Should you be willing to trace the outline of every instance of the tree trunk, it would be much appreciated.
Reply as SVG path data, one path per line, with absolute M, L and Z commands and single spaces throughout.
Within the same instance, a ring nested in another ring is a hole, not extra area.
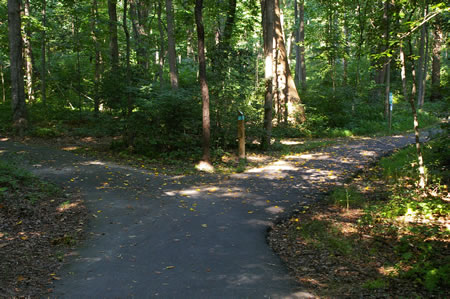
M 47 102 L 46 97 L 46 74 L 47 70 L 46 65 L 46 28 L 47 24 L 46 19 L 46 0 L 42 0 L 42 27 L 43 25 L 41 40 L 41 75 L 40 73 L 41 81 L 41 98 L 44 105 L 46 106 Z
M 125 0 L 123 2 L 123 17 L 122 24 L 124 32 L 126 39 L 126 86 L 130 86 L 130 36 L 127 24 L 127 18 L 128 2 L 129 1 Z M 133 108 L 130 92 L 126 92 L 127 98 L 127 114 L 128 118 L 131 115 Z M 129 143 L 130 146 L 133 143 Z
M 348 18 L 346 13 L 344 13 L 344 19 L 345 17 L 344 24 L 344 44 L 345 44 L 344 48 L 343 67 L 343 85 L 346 86 L 348 82 L 348 59 L 350 56 L 350 35 L 349 31 L 347 18 Z
M 299 41 L 300 45 L 299 49 L 300 53 L 299 52 L 300 58 L 300 73 L 301 87 L 303 91 L 306 91 L 307 86 L 306 77 L 306 67 L 305 46 L 305 36 L 304 15 L 304 0 L 300 0 L 299 13 Z
M 204 29 L 202 12 L 203 8 L 203 0 L 196 0 L 195 5 L 195 19 L 197 28 L 198 44 L 199 73 L 199 78 L 201 90 L 202 100 L 202 130 L 203 134 L 202 143 L 203 152 L 202 159 L 205 162 L 209 164 L 210 162 L 210 120 L 209 97 L 209 93 L 208 86 L 206 78 L 206 68 L 205 47 L 204 40 L 205 36 Z
M 8 0 L 8 26 L 9 34 L 10 56 L 11 86 L 11 100 L 13 119 L 13 127 L 16 134 L 22 137 L 27 126 L 27 111 L 25 101 L 24 81 L 23 74 L 22 39 L 21 32 L 20 4 L 20 0 Z
M 265 88 L 266 86 L 264 105 L 264 134 L 262 138 L 261 145 L 262 149 L 266 149 L 270 146 L 272 129 L 273 99 L 273 95 L 274 59 L 273 55 L 274 41 L 274 20 L 275 16 L 274 12 L 275 6 L 274 0 L 263 0 L 262 3 L 263 31 L 265 66 Z
M 443 36 L 443 32 L 440 24 L 436 24 L 433 31 L 434 41 L 433 45 L 432 70 L 432 74 L 431 78 L 432 88 L 430 101 L 440 100 L 442 97 L 440 87 L 440 82 L 441 56 L 441 52 Z
M 415 98 L 417 93 L 417 88 L 416 81 L 417 83 L 416 76 L 417 78 L 416 73 L 415 66 L 414 62 L 412 58 L 414 55 L 414 53 L 411 39 L 410 38 L 408 42 L 409 50 L 409 59 L 411 60 L 411 64 L 412 72 L 411 70 L 412 78 L 412 79 L 411 97 L 414 98 Z
M 385 79 L 384 84 L 385 82 L 385 88 L 384 115 L 386 119 L 389 118 L 390 108 L 389 102 L 390 82 L 390 57 L 386 56 L 384 66 Z M 385 49 L 386 51 L 390 52 L 390 47 L 389 43 L 390 39 L 390 11 L 391 7 L 390 6 L 390 0 L 386 0 L 385 3 L 384 14 L 385 14 L 383 18 L 385 21 L 385 31 L 384 35 L 385 39 Z
M 425 61 L 425 49 L 426 37 L 427 31 L 426 24 L 423 24 L 421 28 L 421 32 L 419 49 L 419 53 L 417 79 L 418 90 L 417 91 L 417 107 L 420 108 L 422 107 L 422 101 L 423 85 L 423 81 L 424 83 L 423 77 L 426 76 L 424 69 Z M 423 15 L 426 16 L 427 12 L 427 10 L 425 6 L 423 10 Z
M 163 75 L 164 61 L 164 31 L 161 16 L 162 12 L 162 8 L 161 1 L 163 0 L 159 0 L 157 4 L 157 15 L 158 21 L 159 39 L 159 47 L 158 66 L 158 70 L 159 80 L 160 86 L 162 86 L 164 81 Z
M 100 103 L 99 102 L 99 87 L 101 79 L 101 55 L 100 48 L 97 35 L 96 33 L 98 20 L 99 20 L 98 15 L 98 7 L 97 0 L 92 0 L 92 8 L 91 10 L 92 14 L 91 29 L 91 34 L 92 40 L 94 44 L 95 58 L 94 84 L 94 114 L 98 116 Z
M 404 99 L 408 99 L 407 85 L 406 72 L 406 66 L 405 55 L 403 47 L 403 41 L 400 41 L 399 50 L 400 54 L 401 70 L 402 89 Z
M 287 122 L 289 117 L 289 121 L 294 122 L 298 121 L 302 123 L 306 120 L 306 118 L 302 104 L 296 87 L 290 71 L 288 58 L 284 40 L 283 30 L 281 22 L 281 11 L 279 5 L 279 0 L 275 0 L 274 7 L 274 25 L 275 31 L 274 31 L 278 52 L 278 59 L 277 64 L 279 69 L 278 74 L 282 76 L 278 80 L 282 95 L 281 99 L 283 107 L 284 105 L 285 121 Z M 299 116 L 297 121 L 294 116 Z
M 425 44 L 424 63 L 422 77 L 422 88 L 419 100 L 420 100 L 420 106 L 421 108 L 424 104 L 424 101 L 426 89 L 426 83 L 428 67 L 429 47 L 429 43 L 428 26 L 426 27 Z
M 132 24 L 133 32 L 136 40 L 135 44 L 136 48 L 136 56 L 138 64 L 144 70 L 149 70 L 149 63 L 147 51 L 147 36 L 146 23 L 148 18 L 149 12 L 148 2 L 143 0 L 130 0 L 129 3 L 130 4 L 129 13 Z
M 112 66 L 113 72 L 118 71 L 119 61 L 118 38 L 117 27 L 118 22 L 117 19 L 117 0 L 108 0 L 109 25 L 110 45 L 111 64 Z
M 26 83 L 26 87 L 28 99 L 29 102 L 34 102 L 35 99 L 34 90 L 33 66 L 34 62 L 31 42 L 30 19 L 30 5 L 29 0 L 24 0 L 24 15 L 27 21 L 25 27 L 23 38 L 24 46 L 25 66 L 26 79 L 27 77 Z
M 168 46 L 168 57 L 169 63 L 170 79 L 172 88 L 177 89 L 179 84 L 178 81 L 179 81 L 176 60 L 176 52 L 175 48 L 176 42 L 175 43 L 174 24 L 174 20 L 173 7 L 172 0 L 166 0 L 166 6 L 167 24 Z

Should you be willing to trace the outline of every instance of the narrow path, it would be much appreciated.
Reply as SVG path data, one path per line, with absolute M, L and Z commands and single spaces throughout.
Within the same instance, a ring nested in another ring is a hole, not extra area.
M 319 199 L 331 188 L 344 182 L 346 178 L 372 160 L 413 142 L 414 138 L 410 135 L 352 140 L 305 154 L 291 156 L 267 166 L 231 176 L 199 175 L 177 177 L 160 175 L 157 171 L 133 168 L 77 156 L 71 153 L 43 147 L 30 146 L 4 141 L 0 141 L 0 156 L 4 159 L 15 159 L 41 177 L 61 185 L 67 189 L 80 189 L 92 216 L 88 238 L 61 271 L 62 280 L 55 284 L 55 295 L 66 298 L 121 298 L 125 297 L 202 298 L 304 298 L 309 296 L 290 276 L 281 261 L 266 244 L 265 233 L 277 218 L 293 212 L 298 207 Z

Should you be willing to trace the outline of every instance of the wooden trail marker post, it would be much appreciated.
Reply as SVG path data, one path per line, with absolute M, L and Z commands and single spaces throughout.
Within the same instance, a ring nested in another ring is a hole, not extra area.
M 238 148 L 239 160 L 245 160 L 246 156 L 245 151 L 245 128 L 244 119 L 245 119 L 244 115 L 242 111 L 239 111 L 238 118 Z

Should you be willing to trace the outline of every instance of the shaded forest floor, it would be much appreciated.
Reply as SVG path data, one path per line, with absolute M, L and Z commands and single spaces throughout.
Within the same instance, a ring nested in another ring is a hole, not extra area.
M 51 282 L 60 279 L 56 274 L 64 259 L 83 237 L 84 228 L 87 223 L 87 209 L 78 193 L 67 193 L 53 185 L 42 181 L 13 164 L 8 164 L 0 161 L 0 283 L 0 297 L 38 297 L 51 291 Z
M 405 243 L 398 237 L 405 235 L 388 229 L 393 223 L 374 224 L 370 229 L 362 225 L 361 220 L 365 214 L 363 201 L 387 203 L 391 192 L 378 167 L 367 168 L 342 189 L 332 192 L 327 201 L 302 207 L 299 213 L 276 226 L 268 236 L 269 243 L 286 263 L 301 284 L 319 297 L 351 297 L 363 295 L 375 297 L 397 296 L 412 297 L 442 296 L 446 290 L 441 283 L 448 281 L 448 269 L 431 267 L 427 273 L 413 273 L 409 276 L 397 275 L 415 268 L 398 260 L 399 251 L 406 261 L 417 262 L 412 256 L 419 254 L 423 248 L 416 248 L 414 240 L 406 240 L 414 245 L 402 250 Z M 86 218 L 86 209 L 76 194 L 59 192 L 30 176 L 13 171 L 10 166 L 3 166 L 0 211 L 2 218 L 0 234 L 0 250 L 3 257 L 1 266 L 2 272 L 2 290 L 9 290 L 10 295 L 20 295 L 41 294 L 49 292 L 49 282 L 60 279 L 55 273 L 65 256 L 81 237 Z M 45 145 L 84 155 L 92 155 L 128 164 L 140 168 L 152 168 L 166 174 L 189 173 L 195 171 L 186 164 L 159 164 L 131 154 L 115 153 L 108 148 L 112 138 L 87 138 L 80 139 L 70 138 L 49 139 L 29 138 L 24 143 Z M 319 147 L 345 142 L 351 139 L 324 139 L 309 141 L 292 139 L 279 141 L 274 147 L 275 151 L 267 153 L 251 152 L 249 156 L 249 166 L 256 167 L 266 165 L 288 154 L 304 152 Z M 416 244 L 432 244 L 431 254 L 434 261 L 448 260 L 448 235 L 442 234 L 437 239 L 435 234 L 432 240 Z M 220 173 L 239 172 L 237 162 L 233 154 L 224 154 L 215 166 Z M 436 214 L 440 232 L 448 222 L 448 201 L 446 211 Z M 443 182 L 440 198 L 448 197 L 447 187 Z M 412 180 L 403 183 L 410 187 L 414 184 Z M 424 287 L 424 283 L 428 283 L 431 291 Z M 13 186 L 8 182 L 18 182 Z M 382 230 L 375 231 L 373 227 Z
M 450 201 L 448 191 L 449 175 L 448 142 L 441 139 L 425 146 L 426 160 L 429 166 L 429 184 L 426 190 L 419 190 L 412 166 L 406 167 L 397 163 L 410 162 L 415 149 L 410 147 L 379 163 L 365 168 L 344 186 L 333 190 L 324 201 L 303 207 L 302 211 L 276 225 L 268 234 L 268 241 L 270 245 L 285 262 L 300 284 L 321 298 L 353 298 L 362 296 L 372 298 L 446 298 L 450 291 L 450 257 L 449 253 Z

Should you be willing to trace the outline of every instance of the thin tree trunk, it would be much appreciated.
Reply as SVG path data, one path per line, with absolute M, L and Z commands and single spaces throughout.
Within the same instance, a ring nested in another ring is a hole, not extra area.
M 20 0 L 8 0 L 8 27 L 10 51 L 11 90 L 11 100 L 13 119 L 13 127 L 16 134 L 22 137 L 27 126 L 27 111 L 25 101 L 25 96 L 23 72 L 22 42 L 21 29 L 20 6 Z
M 40 73 L 41 79 L 41 98 L 44 105 L 46 106 L 47 102 L 46 95 L 46 74 L 47 70 L 46 65 L 46 28 L 47 24 L 46 19 L 46 0 L 42 0 L 42 22 L 43 30 L 42 28 L 41 47 L 41 75 Z
M 384 66 L 385 71 L 384 72 L 386 77 L 384 82 L 385 84 L 385 89 L 384 114 L 385 118 L 389 118 L 390 108 L 389 102 L 390 82 L 390 58 L 386 56 L 386 62 Z M 391 8 L 390 4 L 390 0 L 386 0 L 385 2 L 385 6 L 384 11 L 385 15 L 383 18 L 385 21 L 385 48 L 388 51 L 390 51 L 389 40 L 390 42 L 390 8 Z
M 274 43 L 274 20 L 275 16 L 274 12 L 275 6 L 274 0 L 262 0 L 262 6 L 264 45 L 265 67 L 265 85 L 266 89 L 265 93 L 264 110 L 264 134 L 262 138 L 261 145 L 263 149 L 267 149 L 270 145 L 271 141 L 273 105 L 273 97 L 274 57 L 273 53 Z
M 403 41 L 400 41 L 399 50 L 400 54 L 401 70 L 402 89 L 404 99 L 407 99 L 408 97 L 407 87 L 406 70 L 406 66 L 405 55 L 403 47 Z
M 176 43 L 175 41 L 174 26 L 174 22 L 173 7 L 172 0 L 166 0 L 166 8 L 167 24 L 168 46 L 168 57 L 169 63 L 170 79 L 172 88 L 177 89 L 179 84 L 177 65 L 176 58 L 176 52 L 175 47 Z
M 347 85 L 348 77 L 348 59 L 350 56 L 350 45 L 349 47 L 350 40 L 350 36 L 349 31 L 347 18 L 348 18 L 346 13 L 344 13 L 344 19 L 345 17 L 344 24 L 344 44 L 345 44 L 344 48 L 343 67 L 343 86 Z
M 164 81 L 163 75 L 164 61 L 164 33 L 161 16 L 162 12 L 162 8 L 161 1 L 163 0 L 159 0 L 157 4 L 157 14 L 158 22 L 159 38 L 160 38 L 159 45 L 159 51 L 158 64 L 159 68 L 158 70 L 159 80 L 160 86 L 162 86 Z
M 123 7 L 123 17 L 122 24 L 126 39 L 126 86 L 130 86 L 130 36 L 127 24 L 127 18 L 128 2 L 129 1 L 125 0 L 123 2 L 124 9 Z M 128 118 L 131 115 L 133 108 L 130 92 L 126 92 L 127 98 L 127 114 Z M 133 143 L 129 144 L 130 145 Z
M 91 35 L 94 44 L 95 58 L 94 84 L 94 114 L 98 116 L 100 103 L 99 102 L 99 88 L 101 77 L 101 54 L 97 34 L 96 34 L 98 18 L 98 7 L 97 0 L 92 0 L 92 10 Z
M 117 0 L 108 0 L 109 25 L 110 45 L 111 64 L 112 66 L 113 72 L 117 71 L 119 64 L 119 52 L 118 47 L 117 18 Z
M 306 67 L 305 46 L 305 35 L 304 14 L 304 0 L 300 0 L 299 13 L 299 41 L 300 45 L 299 49 L 300 53 L 299 52 L 300 58 L 300 73 L 301 87 L 303 91 L 306 91 L 307 86 L 306 77 Z
M 411 97 L 416 99 L 417 90 L 417 88 L 416 81 L 417 83 L 416 76 L 417 78 L 416 73 L 415 66 L 414 62 L 412 58 L 414 55 L 413 47 L 412 46 L 412 42 L 410 38 L 408 42 L 409 48 L 409 59 L 411 60 L 411 64 L 412 72 L 411 70 L 412 78 L 412 79 Z
M 205 36 L 204 29 L 202 12 L 203 8 L 203 0 L 196 0 L 195 5 L 195 19 L 197 28 L 198 44 L 199 73 L 199 79 L 201 88 L 202 100 L 202 130 L 203 134 L 202 143 L 203 152 L 202 159 L 205 162 L 209 164 L 210 162 L 210 120 L 209 97 L 209 91 L 207 82 L 206 77 L 206 68 L 205 47 L 204 40 Z
M 426 83 L 428 67 L 429 48 L 428 27 L 427 25 L 426 30 L 425 43 L 424 64 L 422 76 L 422 88 L 419 100 L 420 100 L 420 106 L 421 108 L 424 104 L 424 101 L 426 89 Z
M 432 53 L 433 51 L 432 64 L 432 74 L 431 79 L 432 89 L 430 101 L 440 100 L 442 97 L 440 87 L 440 83 L 441 83 L 440 79 L 441 61 L 441 52 L 443 36 L 443 32 L 440 24 L 436 24 L 433 31 L 433 35 L 434 39 L 433 48 Z
M 421 32 L 419 50 L 418 68 L 417 77 L 418 82 L 417 103 L 417 107 L 420 108 L 422 107 L 422 98 L 421 100 L 423 89 L 423 84 L 424 80 L 423 79 L 425 71 L 424 70 L 425 55 L 426 31 L 426 24 L 423 24 L 421 28 Z M 423 13 L 425 17 L 427 13 L 427 8 L 425 7 L 424 6 Z
M 294 0 L 294 9 L 295 29 L 295 59 L 295 63 L 296 61 L 295 67 L 295 71 L 294 80 L 297 85 L 300 86 L 301 79 L 301 75 L 300 54 L 300 44 L 299 46 L 300 40 L 300 27 L 299 12 L 297 0 Z
M 24 46 L 25 66 L 26 79 L 27 77 L 26 83 L 26 87 L 28 99 L 29 102 L 34 102 L 35 98 L 34 91 L 33 64 L 33 55 L 31 41 L 30 20 L 29 21 L 30 15 L 30 5 L 29 0 L 24 0 L 24 15 L 27 19 L 27 23 L 25 27 L 23 38 Z

